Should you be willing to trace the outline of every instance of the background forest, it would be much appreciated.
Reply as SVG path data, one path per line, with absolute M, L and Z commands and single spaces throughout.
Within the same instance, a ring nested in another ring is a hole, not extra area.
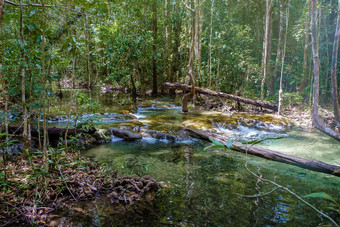
M 279 82 L 282 63 L 281 59 L 285 48 L 285 59 L 283 67 L 283 96 L 285 101 L 303 102 L 305 107 L 310 107 L 312 94 L 312 66 L 310 28 L 310 1 L 272 1 L 268 9 L 265 1 L 250 1 L 200 0 L 184 2 L 180 0 L 145 0 L 139 1 L 46 1 L 46 8 L 44 13 L 38 2 L 24 1 L 20 10 L 20 3 L 6 1 L 2 19 L 1 66 L 2 84 L 12 100 L 20 100 L 21 88 L 21 67 L 25 70 L 25 90 L 30 96 L 26 102 L 32 109 L 39 105 L 44 83 L 72 78 L 73 84 L 81 84 L 90 87 L 102 83 L 127 87 L 132 87 L 131 80 L 143 96 L 147 89 L 162 89 L 163 82 L 184 82 L 187 75 L 190 55 L 191 35 L 195 33 L 196 40 L 194 76 L 197 85 L 233 94 L 240 90 L 246 97 L 261 98 L 261 81 L 265 100 L 278 101 Z M 320 95 L 322 105 L 326 106 L 331 104 L 330 73 L 330 66 L 337 14 L 337 1 L 320 1 L 318 7 L 318 40 L 320 60 Z M 42 30 L 45 25 L 45 58 L 46 78 L 42 74 Z M 266 12 L 268 16 L 269 27 L 266 33 Z M 263 80 L 264 68 L 266 64 L 266 76 Z M 45 22 L 41 21 L 44 14 Z

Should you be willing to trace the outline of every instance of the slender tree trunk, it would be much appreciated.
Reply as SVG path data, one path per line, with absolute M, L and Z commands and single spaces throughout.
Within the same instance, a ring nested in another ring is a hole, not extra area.
M 191 92 L 184 95 L 182 99 L 182 111 L 184 112 L 188 112 L 188 106 L 187 108 L 188 100 L 193 96 L 194 98 L 193 103 L 195 103 L 195 75 L 197 76 L 200 72 L 200 60 L 201 56 L 200 49 L 200 35 L 202 27 L 201 20 L 201 5 L 200 0 L 195 0 L 193 3 L 193 9 L 189 9 L 191 12 L 193 16 L 193 20 L 191 32 L 191 44 L 189 56 L 188 73 L 188 77 L 190 80 L 192 87 L 192 88 Z
M 132 74 L 130 75 L 131 89 L 131 94 L 133 99 L 133 103 L 136 104 L 137 102 L 137 93 L 135 84 L 134 79 Z
M 176 20 L 175 19 L 174 33 L 174 37 L 173 54 L 173 58 L 171 62 L 171 79 L 170 81 L 172 82 L 176 82 L 176 79 L 177 75 L 179 72 L 180 61 L 179 50 L 181 44 L 181 40 L 180 36 L 182 28 L 181 8 L 180 7 L 180 0 L 176 0 L 175 12 L 175 16 Z M 174 91 L 171 91 L 172 94 L 174 94 Z
M 284 43 L 284 47 L 282 59 L 281 68 L 280 84 L 279 97 L 278 114 L 279 115 L 280 115 L 282 111 L 282 96 L 283 90 L 282 86 L 283 78 L 284 67 L 285 59 L 286 50 L 287 42 L 288 29 L 289 21 L 289 7 L 287 7 L 286 20 L 286 30 Z
M 211 87 L 212 81 L 212 47 L 213 31 L 213 21 L 214 5 L 214 0 L 211 0 L 211 7 L 210 24 L 210 32 L 209 49 L 209 81 L 208 86 Z
M 86 43 L 87 60 L 87 65 L 88 81 L 88 89 L 91 90 L 91 67 L 90 56 L 91 58 L 90 53 L 90 39 L 91 41 L 90 33 L 90 29 L 89 25 L 88 18 L 86 18 L 88 28 L 86 28 L 86 38 L 87 36 Z
M 170 36 L 170 32 L 169 25 L 171 29 L 170 22 L 170 1 L 172 0 L 165 0 L 165 6 L 164 4 L 165 10 L 165 38 L 166 52 L 167 72 L 166 70 L 168 81 L 171 81 L 171 66 L 170 55 L 171 41 Z
M 43 88 L 43 156 L 43 162 L 44 168 L 47 172 L 48 170 L 48 164 L 47 145 L 47 136 L 48 136 L 47 132 L 47 128 L 46 109 L 46 87 L 47 79 L 46 81 L 45 62 L 45 5 L 44 0 L 41 1 L 41 2 L 43 6 L 42 10 L 42 68 Z M 39 130 L 40 132 L 40 127 Z
M 333 105 L 334 112 L 334 116 L 336 121 L 337 127 L 339 127 L 340 129 L 340 121 L 339 106 L 338 95 L 337 74 L 337 60 L 339 43 L 340 31 L 340 0 L 338 0 L 338 8 L 337 21 L 334 39 L 332 55 L 331 68 L 331 89 Z
M 340 141 L 340 133 L 338 133 L 333 130 L 325 125 L 321 118 L 319 116 L 319 62 L 318 50 L 317 39 L 317 17 L 318 19 L 317 12 L 317 0 L 312 0 L 312 11 L 311 20 L 312 42 L 313 59 L 314 71 L 314 90 L 313 111 L 313 122 L 316 128 L 320 130 L 322 132 L 334 138 L 339 141 Z
M 299 89 L 302 94 L 304 94 L 306 88 L 306 84 L 308 79 L 308 65 L 309 47 L 309 36 L 310 24 L 310 20 L 308 19 L 306 19 L 304 33 L 304 52 L 303 69 L 302 78 Z M 307 12 L 310 12 L 309 7 L 310 9 L 310 2 L 311 1 L 307 0 L 306 3 Z
M 278 72 L 278 68 L 281 60 L 282 48 L 283 33 L 284 25 L 284 10 L 287 3 L 287 1 L 283 2 L 284 1 L 281 1 L 280 8 L 280 14 L 279 31 L 278 42 L 276 59 L 274 68 L 273 73 L 273 77 L 269 79 L 270 83 L 268 87 L 268 89 L 269 95 L 273 95 L 275 91 L 275 86 Z
M 152 95 L 157 95 L 158 91 L 158 87 L 157 64 L 157 32 L 158 28 L 157 23 L 157 0 L 155 0 L 153 3 L 153 19 L 152 17 L 153 25 L 153 59 L 152 63 L 153 67 L 153 82 Z
M 263 58 L 262 62 L 263 72 L 263 76 L 261 82 L 261 100 L 265 99 L 264 98 L 264 88 L 267 75 L 268 71 L 269 54 L 269 48 L 271 32 L 270 30 L 271 24 L 272 3 L 272 0 L 266 0 L 266 11 L 265 30 L 263 46 Z
M 322 16 L 323 21 L 324 25 L 324 29 L 326 41 L 326 65 L 325 69 L 326 73 L 325 84 L 325 89 L 324 89 L 326 96 L 327 94 L 328 89 L 329 73 L 329 68 L 328 68 L 330 64 L 329 47 L 329 39 L 327 26 L 326 17 L 325 13 L 326 14 L 325 10 L 323 10 L 323 14 L 319 16 L 321 17 Z M 320 26 L 321 28 L 321 25 Z
M 23 139 L 24 149 L 27 150 L 29 149 L 31 145 L 29 140 L 28 131 L 28 117 L 26 101 L 26 96 L 25 92 L 26 88 L 25 83 L 25 67 L 26 63 L 25 58 L 25 54 L 24 45 L 25 45 L 23 29 L 23 13 L 22 0 L 19 1 L 20 7 L 20 40 L 21 60 L 21 73 L 20 71 L 21 79 L 21 87 L 22 99 L 23 129 Z
M 5 127 L 5 131 L 6 135 L 5 137 L 7 143 L 9 139 L 8 130 L 8 97 L 6 84 L 3 72 L 5 60 L 4 58 L 5 54 L 5 43 L 3 31 L 2 18 L 2 13 L 4 5 L 4 2 L 0 0 L 0 19 L 1 39 L 2 43 L 1 56 L 1 60 L 0 75 L 3 92 L 4 93 L 5 105 L 4 113 L 5 117 L 5 123 L 4 121 Z M 7 164 L 7 157 L 8 151 L 8 147 L 7 145 L 5 151 L 3 151 L 3 160 L 4 168 Z M 7 177 L 7 172 L 5 167 L 4 169 L 4 178 L 6 181 Z
M 0 0 L 0 26 L 2 24 L 2 20 L 4 13 L 5 1 L 4 0 Z

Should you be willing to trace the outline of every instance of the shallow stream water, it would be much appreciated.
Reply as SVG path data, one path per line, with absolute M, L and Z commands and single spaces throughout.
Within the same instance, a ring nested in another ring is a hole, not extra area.
M 101 97 L 101 106 L 95 115 L 82 114 L 79 120 L 92 116 L 97 127 L 104 128 L 123 126 L 144 128 L 178 135 L 179 140 L 159 139 L 147 137 L 135 142 L 126 142 L 114 137 L 110 144 L 101 145 L 84 152 L 83 154 L 117 170 L 119 175 L 149 175 L 161 182 L 166 187 L 158 192 L 154 205 L 136 207 L 131 211 L 116 211 L 104 198 L 78 205 L 86 212 L 76 212 L 72 210 L 65 212 L 62 222 L 85 226 L 134 226 L 138 225 L 153 226 L 171 225 L 182 226 L 316 226 L 330 223 L 289 193 L 279 189 L 266 196 L 254 198 L 245 196 L 269 192 L 275 187 L 267 183 L 258 183 L 256 178 L 249 173 L 244 166 L 248 159 L 248 166 L 251 171 L 286 187 L 301 196 L 316 192 L 327 192 L 340 202 L 340 182 L 339 178 L 252 156 L 247 157 L 243 154 L 219 148 L 204 149 L 208 143 L 180 135 L 183 126 L 208 130 L 243 142 L 268 138 L 283 137 L 276 140 L 268 139 L 259 145 L 276 151 L 317 160 L 332 164 L 340 165 L 340 143 L 314 130 L 310 131 L 290 127 L 284 119 L 279 121 L 269 119 L 273 124 L 264 124 L 258 123 L 268 120 L 269 116 L 253 116 L 247 122 L 248 114 L 230 115 L 217 112 L 199 111 L 183 114 L 175 100 L 167 99 L 150 100 L 135 107 L 114 104 Z M 316 199 L 307 199 L 319 209 L 331 204 L 327 201 Z M 62 126 L 66 124 L 65 118 L 51 120 L 49 124 Z M 324 210 L 333 218 L 339 220 L 338 213 L 328 210 Z M 60 110 L 65 106 L 60 102 Z M 254 123 L 249 127 L 248 122 Z

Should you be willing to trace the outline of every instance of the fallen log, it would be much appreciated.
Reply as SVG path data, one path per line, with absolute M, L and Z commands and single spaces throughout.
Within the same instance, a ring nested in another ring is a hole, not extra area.
M 296 166 L 306 169 L 323 173 L 329 174 L 340 177 L 340 166 L 332 165 L 318 161 L 293 156 L 274 151 L 267 149 L 250 145 L 246 145 L 236 141 L 233 141 L 232 146 L 230 149 L 241 152 L 253 155 L 267 159 L 279 162 Z M 211 139 L 215 140 L 225 145 L 228 143 L 229 139 L 214 134 L 193 129 L 187 128 L 184 130 L 192 137 L 207 141 Z
M 48 136 L 50 141 L 55 141 L 59 140 L 60 137 L 64 138 L 65 135 L 67 130 L 66 128 L 61 128 L 51 127 L 53 128 L 48 128 Z M 87 131 L 86 130 L 74 129 L 68 129 L 67 135 L 70 136 L 74 136 L 78 134 L 91 134 L 91 135 L 95 133 L 96 129 L 91 129 Z M 22 127 L 10 126 L 9 128 L 8 126 L 9 133 L 12 134 L 18 135 L 22 134 L 23 130 L 23 128 Z M 32 127 L 31 132 L 32 137 L 38 137 L 39 135 L 38 130 Z M 42 136 L 43 128 L 43 127 L 41 127 L 41 134 Z
M 264 108 L 276 111 L 278 110 L 278 106 L 274 104 L 264 102 L 259 100 L 255 100 L 225 93 L 221 92 L 219 92 L 204 88 L 196 87 L 195 90 L 196 93 L 204 94 L 205 95 L 217 97 L 224 98 L 253 105 L 255 106 Z M 163 86 L 172 89 L 177 89 L 185 91 L 191 91 L 191 85 L 189 85 L 178 83 L 170 83 L 166 82 Z

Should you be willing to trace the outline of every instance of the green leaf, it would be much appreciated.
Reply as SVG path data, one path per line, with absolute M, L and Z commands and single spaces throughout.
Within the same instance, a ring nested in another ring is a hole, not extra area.
M 37 64 L 36 65 L 38 69 L 42 69 L 41 65 Z
M 233 140 L 231 139 L 227 142 L 226 146 L 227 148 L 231 148 L 233 144 Z
M 208 139 L 216 146 L 221 147 L 225 147 L 224 144 L 223 144 L 220 142 L 210 138 Z
M 332 173 L 334 174 L 340 174 L 340 170 L 337 170 Z
M 324 192 L 318 192 L 316 193 L 312 193 L 304 196 L 304 197 L 309 198 L 322 198 L 330 201 L 336 204 L 337 204 L 336 200 L 333 197 L 328 194 Z
M 210 145 L 206 147 L 202 150 L 204 151 L 211 148 L 215 146 L 216 145 Z
M 32 17 L 35 13 L 37 11 L 33 10 L 32 10 L 30 14 L 30 17 Z

